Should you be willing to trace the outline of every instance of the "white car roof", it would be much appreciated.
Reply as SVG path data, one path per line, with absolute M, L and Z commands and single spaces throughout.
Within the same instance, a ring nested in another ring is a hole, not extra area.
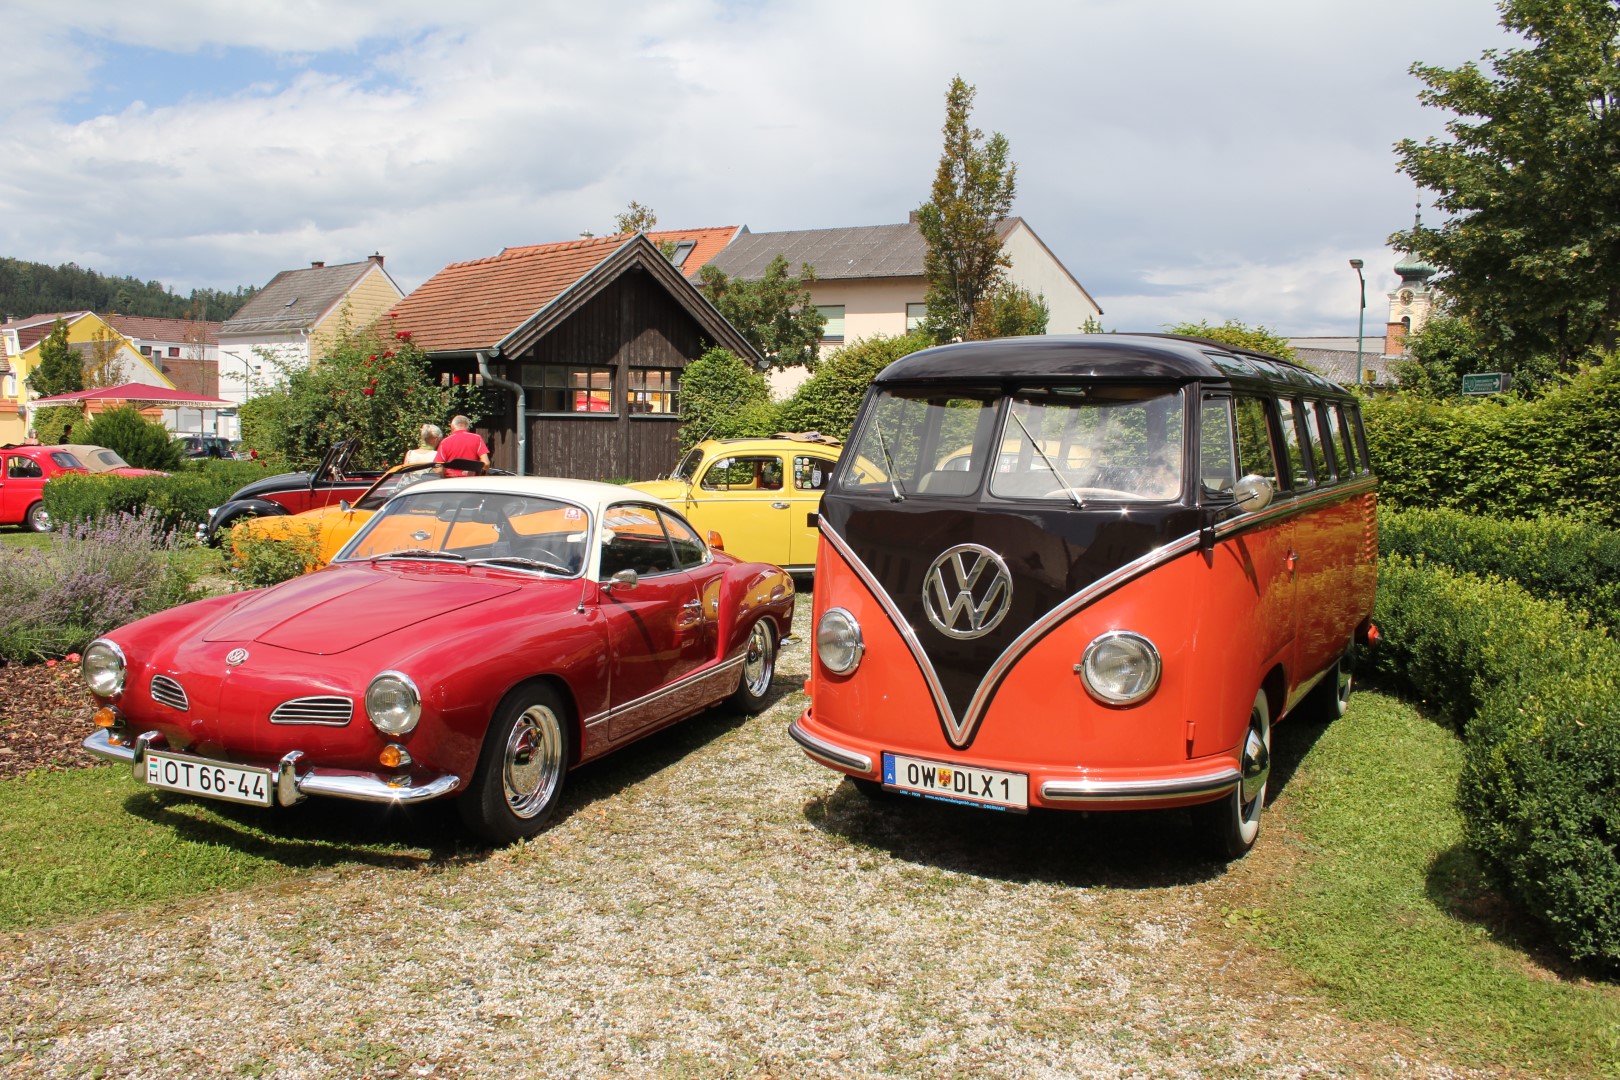
M 425 480 L 405 488 L 403 493 L 442 491 L 468 491 L 521 494 L 553 498 L 578 504 L 599 517 L 606 506 L 625 501 L 651 504 L 680 513 L 665 501 L 630 487 L 594 481 L 552 477 L 471 476 Z

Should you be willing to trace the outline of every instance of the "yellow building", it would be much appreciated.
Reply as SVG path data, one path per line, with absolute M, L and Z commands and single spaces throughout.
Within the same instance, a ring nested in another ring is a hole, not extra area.
M 30 402 L 41 395 L 30 390 L 26 381 L 39 364 L 41 343 L 50 336 L 58 319 L 67 325 L 69 346 L 84 359 L 87 384 L 108 385 L 137 382 L 173 389 L 173 383 L 141 353 L 132 341 L 99 316 L 87 310 L 37 315 L 0 324 L 0 444 L 22 442 L 29 428 Z

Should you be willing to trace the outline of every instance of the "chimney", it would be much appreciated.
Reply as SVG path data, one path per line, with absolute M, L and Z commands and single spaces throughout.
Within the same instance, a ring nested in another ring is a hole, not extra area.
M 368 257 L 369 261 L 375 264 L 380 268 L 384 266 L 384 256 L 379 253 L 374 253 Z
M 919 220 L 919 212 L 916 210 L 911 210 L 909 214 L 908 223 L 914 225 L 918 224 Z
M 1408 330 L 1407 324 L 1403 321 L 1389 322 L 1386 326 L 1386 333 L 1384 341 L 1384 355 L 1401 355 L 1406 353 L 1407 349 L 1405 340 Z
M 324 268 L 325 265 L 324 261 L 311 261 L 311 268 L 314 269 Z

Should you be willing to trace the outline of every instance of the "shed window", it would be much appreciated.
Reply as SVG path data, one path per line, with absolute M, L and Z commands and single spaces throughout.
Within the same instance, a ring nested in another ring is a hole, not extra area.
M 678 415 L 678 397 L 679 371 L 674 369 L 631 368 L 628 373 L 628 398 L 629 412 L 633 415 Z
M 521 370 L 523 383 L 528 389 L 528 407 L 533 412 L 557 414 L 613 414 L 614 368 L 601 367 L 543 364 L 524 366 Z

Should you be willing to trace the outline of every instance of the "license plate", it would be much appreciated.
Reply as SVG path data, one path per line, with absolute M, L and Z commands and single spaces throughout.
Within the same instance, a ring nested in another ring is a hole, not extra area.
M 917 759 L 890 753 L 883 753 L 883 785 L 890 789 L 947 801 L 967 803 L 995 809 L 1028 811 L 1028 776 L 1024 774 Z
M 149 785 L 211 798 L 262 806 L 271 806 L 272 772 L 266 769 L 239 766 L 149 750 L 146 754 L 146 781 Z

